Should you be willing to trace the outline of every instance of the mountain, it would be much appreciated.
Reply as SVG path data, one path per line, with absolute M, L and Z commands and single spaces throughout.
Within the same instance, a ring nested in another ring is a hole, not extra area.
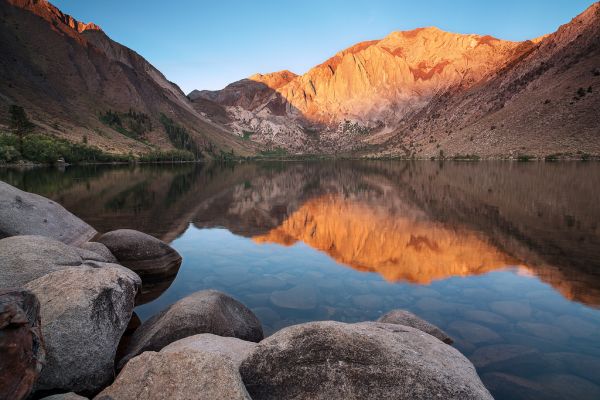
M 509 42 L 489 36 L 451 33 L 432 27 L 392 33 L 383 39 L 360 43 L 338 53 L 323 63 L 298 76 L 288 71 L 251 77 L 234 83 L 219 91 L 195 91 L 190 94 L 194 107 L 208 117 L 221 115 L 221 122 L 237 133 L 272 147 L 283 147 L 294 152 L 348 153 L 365 156 L 409 156 L 424 157 L 474 154 L 485 157 L 545 156 L 557 153 L 600 155 L 600 128 L 596 122 L 600 112 L 600 62 L 600 4 L 596 3 L 555 33 L 539 38 L 521 42 Z
M 136 52 L 112 40 L 94 23 L 85 24 L 64 13 L 45 0 L 1 0 L 0 6 L 0 128 L 9 121 L 8 106 L 14 104 L 22 106 L 39 130 L 77 142 L 84 141 L 113 153 L 142 153 L 157 149 L 172 149 L 173 145 L 167 133 L 166 123 L 177 133 L 186 132 L 195 147 L 206 157 L 218 155 L 222 151 L 243 155 L 254 154 L 257 148 L 253 143 L 239 139 L 222 126 L 213 122 L 199 114 L 179 87 L 166 79 L 164 75 Z

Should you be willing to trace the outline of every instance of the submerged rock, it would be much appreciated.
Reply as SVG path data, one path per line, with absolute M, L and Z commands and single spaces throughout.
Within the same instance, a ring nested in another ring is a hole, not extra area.
M 317 304 L 317 290 L 314 286 L 302 284 L 287 290 L 281 291 L 276 291 L 271 294 L 270 299 L 273 304 L 279 307 L 292 309 L 307 310 L 314 309 Z
M 50 273 L 27 284 L 27 288 L 37 295 L 41 306 L 41 319 L 47 353 L 46 363 L 35 386 L 35 390 L 60 390 L 90 393 L 100 390 L 114 378 L 114 364 L 116 350 L 121 337 L 127 326 L 133 311 L 135 297 L 141 284 L 140 278 L 130 270 L 115 264 L 104 264 L 98 268 L 83 265 L 68 268 Z
M 119 363 L 119 369 L 130 359 L 145 351 L 157 351 L 169 344 L 183 338 L 202 333 L 211 333 L 216 335 L 234 337 L 253 342 L 257 342 L 263 339 L 263 331 L 259 320 L 248 308 L 236 300 L 223 293 L 213 290 L 204 290 L 192 294 L 180 300 L 142 324 L 133 335 L 127 350 L 127 354 Z
M 35 295 L 30 291 L 23 289 L 0 289 L 0 398 L 20 400 L 26 398 L 32 390 L 34 383 L 38 377 L 45 359 L 45 352 L 40 325 L 40 305 Z
M 162 241 L 154 237 L 138 231 L 127 229 L 120 229 L 103 234 L 97 241 L 105 245 L 117 259 L 119 263 L 136 272 L 145 281 L 162 281 L 168 278 L 176 275 L 181 264 L 182 259 L 178 252 Z
M 96 253 L 76 247 L 67 245 L 54 239 L 41 236 L 15 236 L 0 240 L 0 266 L 0 287 L 11 287 L 22 286 L 49 273 L 72 267 L 87 265 L 97 266 L 107 260 Z
M 114 383 L 96 396 L 94 400 L 137 400 L 188 399 L 209 400 L 220 399 L 235 400 L 239 399 L 251 400 L 241 380 L 237 367 L 229 359 L 210 352 L 157 352 L 148 351 L 130 360 L 120 373 Z
M 22 191 L 0 180 L 0 238 L 22 235 L 38 235 L 53 238 L 64 243 L 77 246 L 88 241 L 97 234 L 96 230 L 55 202 L 39 195 Z
M 420 318 L 409 311 L 397 309 L 399 310 L 393 310 L 382 316 L 376 321 L 378 322 L 395 324 L 413 327 L 431 335 L 448 344 L 452 344 L 453 340 L 442 330 L 436 326 Z
M 233 362 L 233 363 L 238 368 L 242 361 L 247 357 L 257 344 L 256 343 L 247 341 L 232 337 L 226 337 L 209 334 L 200 334 L 181 339 L 166 346 L 159 352 L 191 352 L 196 351 L 214 353 L 226 358 Z
M 301 324 L 282 329 L 258 344 L 255 349 L 241 365 L 240 370 L 245 385 L 254 400 L 271 399 L 325 399 L 329 400 L 369 398 L 386 399 L 493 399 L 480 380 L 472 364 L 457 350 L 433 337 L 413 328 L 399 325 L 368 322 L 355 324 L 327 321 Z

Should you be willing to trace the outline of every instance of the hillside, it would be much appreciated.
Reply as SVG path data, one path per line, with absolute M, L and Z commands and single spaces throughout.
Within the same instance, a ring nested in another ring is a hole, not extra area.
M 600 110 L 599 4 L 597 3 L 554 33 L 524 42 L 509 42 L 489 36 L 451 33 L 432 27 L 392 33 L 383 39 L 360 43 L 340 52 L 301 76 L 288 71 L 254 76 L 234 83 L 219 91 L 194 91 L 190 95 L 196 109 L 210 118 L 215 114 L 233 131 L 271 147 L 282 147 L 297 153 L 341 153 L 365 156 L 396 156 L 424 158 L 473 154 L 492 158 L 566 155 L 575 157 L 600 154 L 600 128 L 597 123 Z
M 171 131 L 181 135 L 189 135 L 191 142 L 204 157 L 213 157 L 223 151 L 243 155 L 256 153 L 256 146 L 233 135 L 222 126 L 214 123 L 198 114 L 179 87 L 165 78 L 163 74 L 136 52 L 112 40 L 94 23 L 85 24 L 62 12 L 45 0 L 2 0 L 0 4 L 0 99 L 0 128 L 8 129 L 8 107 L 13 104 L 22 106 L 39 131 L 78 142 L 84 141 L 112 153 L 143 153 L 158 149 L 172 149 L 174 141 L 167 135 L 165 121 L 172 126 Z

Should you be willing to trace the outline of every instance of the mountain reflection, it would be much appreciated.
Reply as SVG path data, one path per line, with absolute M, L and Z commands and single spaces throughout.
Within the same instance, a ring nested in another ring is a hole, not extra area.
M 168 241 L 175 240 L 192 222 L 197 228 L 224 227 L 238 235 L 253 239 L 256 243 L 275 243 L 287 245 L 300 241 L 327 254 L 340 263 L 359 270 L 377 272 L 390 281 L 428 282 L 453 276 L 480 274 L 508 266 L 520 266 L 521 271 L 538 276 L 567 298 L 600 307 L 600 208 L 596 206 L 600 193 L 600 166 L 595 163 L 463 163 L 354 161 L 349 162 L 275 163 L 246 163 L 231 165 L 201 165 L 68 168 L 65 173 L 55 170 L 0 170 L 0 179 L 17 186 L 53 198 L 102 232 L 118 228 L 138 229 Z
M 263 235 L 255 236 L 254 240 L 259 243 L 276 243 L 288 246 L 300 240 L 314 248 L 325 252 L 337 261 L 358 270 L 377 272 L 390 282 L 403 280 L 415 283 L 427 284 L 434 280 L 455 276 L 466 276 L 484 273 L 518 262 L 487 242 L 485 238 L 463 229 L 449 229 L 440 224 L 428 220 L 420 210 L 406 209 L 399 214 L 388 209 L 385 205 L 346 199 L 336 195 L 325 195 L 306 202 L 278 227 Z

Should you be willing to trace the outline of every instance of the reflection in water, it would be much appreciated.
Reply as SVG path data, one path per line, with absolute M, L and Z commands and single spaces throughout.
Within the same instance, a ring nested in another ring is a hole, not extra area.
M 430 221 L 422 211 L 409 208 L 390 210 L 385 205 L 370 201 L 347 200 L 337 195 L 326 195 L 309 200 L 290 216 L 278 227 L 265 234 L 253 238 L 258 243 L 274 243 L 289 245 L 301 241 L 316 249 L 324 251 L 335 260 L 358 270 L 378 272 L 388 281 L 404 280 L 415 283 L 427 284 L 436 279 L 485 273 L 514 263 L 514 260 L 474 233 L 461 229 L 449 229 L 440 224 Z
M 100 166 L 24 171 L 0 169 L 0 178 L 21 188 L 53 198 L 102 232 L 120 228 L 139 229 L 171 243 L 185 258 L 176 280 L 144 288 L 145 299 L 137 311 L 142 320 L 191 292 L 211 287 L 230 293 L 253 309 L 269 333 L 290 324 L 319 319 L 331 319 L 349 322 L 372 319 L 393 308 L 406 308 L 447 330 L 456 340 L 456 346 L 474 362 L 483 380 L 497 398 L 542 398 L 555 395 L 559 398 L 600 398 L 600 251 L 600 208 L 596 206 L 600 195 L 600 165 L 593 163 L 504 163 L 366 162 L 280 163 L 245 163 L 232 165 L 122 166 Z

